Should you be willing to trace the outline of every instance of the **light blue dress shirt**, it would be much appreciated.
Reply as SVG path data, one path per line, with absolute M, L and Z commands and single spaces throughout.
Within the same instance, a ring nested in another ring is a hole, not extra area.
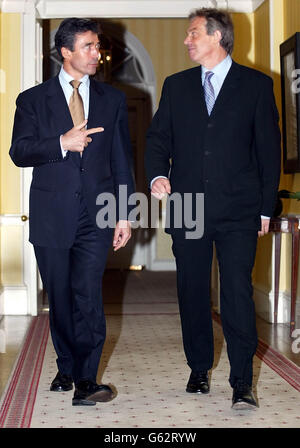
M 216 66 L 212 69 L 208 69 L 203 66 L 202 67 L 202 85 L 204 84 L 205 74 L 208 71 L 212 72 L 215 74 L 210 79 L 214 89 L 215 99 L 217 99 L 217 97 L 222 87 L 224 81 L 230 69 L 232 64 L 232 60 L 229 54 L 228 56 L 224 59 Z
M 81 83 L 78 90 L 82 98 L 83 102 L 85 119 L 89 118 L 88 117 L 89 107 L 89 100 L 90 82 L 89 75 L 85 75 L 79 80 Z M 70 75 L 61 67 L 59 75 L 59 81 L 62 88 L 68 105 L 73 92 L 73 88 L 70 83 L 74 78 Z M 62 154 L 64 158 L 68 151 L 64 150 L 61 145 Z

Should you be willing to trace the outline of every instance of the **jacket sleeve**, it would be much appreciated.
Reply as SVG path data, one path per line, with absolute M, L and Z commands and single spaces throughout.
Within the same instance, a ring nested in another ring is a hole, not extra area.
M 39 133 L 38 119 L 37 114 L 31 102 L 25 99 L 23 94 L 20 94 L 17 99 L 11 147 L 9 153 L 11 158 L 15 164 L 20 167 L 33 167 L 48 163 L 51 163 L 63 160 L 60 144 L 60 136 L 55 136 L 48 138 L 40 138 Z
M 262 202 L 261 215 L 272 217 L 276 203 L 281 169 L 281 138 L 279 126 L 279 116 L 273 92 L 273 81 L 269 78 L 265 78 L 262 84 L 257 104 L 255 120 L 255 146 L 262 190 Z
M 172 127 L 170 109 L 169 89 L 168 84 L 168 77 L 164 83 L 158 110 L 155 114 L 147 133 L 145 157 L 145 166 L 148 183 L 149 187 L 151 182 L 155 177 L 161 176 L 168 177 L 170 169 L 170 162 L 172 151 Z

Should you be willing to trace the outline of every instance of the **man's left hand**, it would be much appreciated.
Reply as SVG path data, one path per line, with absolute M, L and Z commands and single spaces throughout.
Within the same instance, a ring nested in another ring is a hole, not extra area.
M 268 233 L 269 231 L 269 229 L 270 219 L 267 219 L 261 218 L 261 229 L 262 230 L 258 231 L 258 236 L 260 237 Z
M 131 225 L 129 221 L 124 220 L 120 220 L 117 224 L 115 229 L 113 241 L 113 247 L 114 251 L 116 251 L 125 246 L 130 238 L 131 238 Z

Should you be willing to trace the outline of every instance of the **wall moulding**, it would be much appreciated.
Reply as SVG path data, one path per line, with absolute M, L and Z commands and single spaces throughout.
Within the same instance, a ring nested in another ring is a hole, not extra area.
M 215 7 L 227 9 L 233 12 L 251 13 L 257 9 L 265 0 L 87 0 L 83 2 L 82 0 L 0 0 L 0 7 L 3 12 L 11 12 L 28 13 L 36 8 L 37 14 L 40 18 L 56 18 L 76 16 L 79 17 L 101 17 L 105 18 L 124 17 L 130 18 L 147 17 L 167 17 L 171 18 L 182 17 L 187 17 L 188 13 L 193 9 L 201 7 Z
M 5 13 L 29 13 L 34 11 L 35 9 L 36 4 L 38 0 L 0 0 L 0 10 Z

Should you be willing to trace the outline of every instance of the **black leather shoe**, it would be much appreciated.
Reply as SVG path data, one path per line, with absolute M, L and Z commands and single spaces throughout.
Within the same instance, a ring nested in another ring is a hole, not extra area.
M 210 389 L 209 385 L 208 376 L 207 372 L 196 372 L 192 371 L 186 388 L 186 392 L 193 393 L 200 393 L 205 394 L 209 393 Z
M 250 410 L 250 409 L 254 410 L 257 408 L 257 404 L 255 399 L 253 395 L 251 387 L 242 381 L 238 381 L 235 385 L 233 389 L 232 405 L 232 409 L 237 410 Z
M 106 402 L 110 401 L 115 398 L 115 394 L 111 388 L 107 385 L 99 385 L 91 381 L 87 380 L 76 382 L 74 396 L 72 402 L 72 406 L 91 406 L 96 404 L 96 402 Z
M 71 376 L 65 375 L 58 372 L 56 376 L 52 382 L 50 387 L 50 391 L 52 391 L 59 392 L 72 390 L 73 386 L 73 381 Z

